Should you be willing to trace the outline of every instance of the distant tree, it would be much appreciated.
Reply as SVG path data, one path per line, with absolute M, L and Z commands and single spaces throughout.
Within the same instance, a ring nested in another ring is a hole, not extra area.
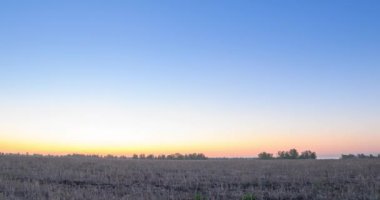
M 281 159 L 285 159 L 286 157 L 286 152 L 284 151 L 278 151 L 277 153 L 277 157 L 275 158 Z
M 265 152 L 262 152 L 258 154 L 258 158 L 261 159 L 273 159 L 273 154 Z
M 347 154 L 349 155 L 342 154 L 341 157 L 341 159 L 351 159 L 356 158 L 356 156 L 352 154 Z
M 343 154 L 341 155 L 341 159 L 355 159 L 353 158 L 360 159 L 373 159 L 380 158 L 380 154 L 379 154 L 376 156 L 372 154 L 367 155 L 362 153 L 356 155 L 350 154 L 347 155 Z
M 367 158 L 367 156 L 366 155 L 361 153 L 362 154 L 357 154 L 357 158 L 364 159 L 362 158 Z
M 198 153 L 197 155 L 197 159 L 200 160 L 205 160 L 208 158 L 202 153 Z
M 283 159 L 289 159 L 290 155 L 289 156 L 289 152 L 283 151 L 278 151 L 278 158 Z
M 168 154 L 170 155 L 161 154 L 157 156 L 156 156 L 152 154 L 147 155 L 143 154 L 137 155 L 138 154 L 133 154 L 132 158 L 135 159 L 157 159 L 164 160 L 162 159 L 175 160 L 204 160 L 208 158 L 202 153 L 197 153 L 185 154 L 185 155 L 178 153 L 174 153 L 176 154 Z
M 108 159 L 113 159 L 117 158 L 117 157 L 110 154 L 109 154 L 104 157 Z
M 185 155 L 185 158 L 191 160 L 196 160 L 197 158 L 197 154 L 196 153 L 193 153 Z
M 297 150 L 295 149 L 290 149 L 289 152 L 289 159 L 297 159 L 299 156 L 299 154 Z
M 305 151 L 304 151 L 300 154 L 299 159 L 316 159 L 316 153 L 309 150 Z
M 179 153 L 175 153 L 174 156 L 175 159 L 179 160 L 183 160 L 184 159 L 184 155 L 183 155 Z
M 310 156 L 310 159 L 317 159 L 317 156 L 316 152 L 312 152 Z
M 282 159 L 316 159 L 317 157 L 316 152 L 313 152 L 309 150 L 303 151 L 300 155 L 297 150 L 293 148 L 288 151 L 278 151 L 277 156 L 277 158 Z

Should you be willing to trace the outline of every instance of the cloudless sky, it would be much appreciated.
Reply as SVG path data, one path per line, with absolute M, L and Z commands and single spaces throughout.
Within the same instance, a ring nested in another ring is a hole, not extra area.
M 2 0 L 0 7 L 0 152 L 30 152 L 59 154 L 77 152 L 81 153 L 118 154 L 146 153 L 203 152 L 211 156 L 254 156 L 261 151 L 275 152 L 295 147 L 301 150 L 310 149 L 325 157 L 336 156 L 342 153 L 380 153 L 380 11 L 380 2 L 371 0 L 361 1 L 342 0 L 338 1 L 148 1 L 18 1 Z

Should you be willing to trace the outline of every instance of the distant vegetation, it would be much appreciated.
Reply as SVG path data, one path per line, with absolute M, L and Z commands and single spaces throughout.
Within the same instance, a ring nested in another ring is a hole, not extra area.
M 276 159 L 274 158 L 280 159 L 316 159 L 317 157 L 316 153 L 309 150 L 308 150 L 301 152 L 301 154 L 295 149 L 291 149 L 288 151 L 279 151 L 277 155 L 277 157 L 274 157 L 273 154 L 265 152 L 262 152 L 258 154 L 258 158 L 261 159 Z
M 174 153 L 176 154 L 171 154 L 167 155 L 163 154 L 155 156 L 156 155 L 151 154 L 147 155 L 143 154 L 137 155 L 138 154 L 134 154 L 132 158 L 135 159 L 149 159 L 168 160 L 205 160 L 208 158 L 202 153 L 198 153 L 186 154 Z
M 276 158 L 272 153 L 264 152 L 259 153 L 258 156 L 259 159 L 267 160 L 272 159 L 316 159 L 317 157 L 316 152 L 313 152 L 309 150 L 304 151 L 300 153 L 295 149 L 291 149 L 288 151 L 278 151 L 277 156 Z M 351 154 L 342 154 L 340 158 L 341 159 L 380 159 L 380 154 L 376 155 L 371 154 L 367 155 L 362 153 L 357 155 Z
M 202 153 L 200 153 L 182 154 L 178 153 L 166 155 L 165 154 L 161 154 L 156 156 L 152 154 L 144 155 L 146 154 L 138 154 L 140 155 L 135 154 L 131 157 L 125 156 L 117 156 L 109 154 L 104 156 L 100 155 L 92 154 L 79 154 L 57 155 L 49 155 L 35 154 L 31 154 L 25 153 L 27 154 L 11 153 L 1 153 L 0 151 L 0 156 L 23 156 L 44 157 L 77 157 L 82 158 L 80 157 L 96 158 L 117 159 L 147 159 L 154 160 L 152 159 L 163 160 L 205 160 L 209 158 Z
M 377 156 L 370 154 L 369 155 L 361 154 L 353 155 L 355 154 L 342 154 L 341 157 L 341 159 L 376 159 L 374 158 L 380 159 L 380 154 L 377 155 Z
M 85 154 L 81 154 L 75 153 L 76 154 L 58 155 L 53 155 L 31 154 L 27 153 L 23 154 L 17 153 L 4 153 L 0 152 L 0 156 L 37 157 L 44 157 L 51 158 L 64 157 L 87 158 L 96 158 L 115 159 L 119 159 L 158 160 L 205 160 L 209 159 L 205 154 L 201 153 L 195 153 L 185 154 L 177 153 L 165 155 L 166 154 L 153 155 L 155 154 L 133 154 L 132 157 L 128 156 L 117 156 L 109 154 L 107 155 Z M 280 159 L 290 159 L 288 160 L 297 159 L 317 159 L 317 153 L 309 150 L 304 151 L 300 153 L 295 149 L 291 149 L 287 151 L 279 151 L 275 157 L 272 153 L 264 152 L 258 153 L 258 158 L 263 160 Z M 359 153 L 361 154 L 342 154 L 340 159 L 380 159 L 380 154 L 376 155 Z M 224 159 L 229 159 L 227 158 L 221 158 Z

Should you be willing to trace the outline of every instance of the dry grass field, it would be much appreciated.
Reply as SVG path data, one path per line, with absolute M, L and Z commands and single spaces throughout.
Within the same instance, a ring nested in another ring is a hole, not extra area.
M 93 200 L 102 199 L 106 200 L 119 199 L 211 199 L 219 200 L 224 199 L 311 199 L 380 200 L 380 159 L 326 160 L 266 160 L 244 159 L 214 160 L 148 160 L 114 159 L 83 157 L 42 157 L 1 155 L 0 160 L 0 199 L 39 199 L 86 199 Z

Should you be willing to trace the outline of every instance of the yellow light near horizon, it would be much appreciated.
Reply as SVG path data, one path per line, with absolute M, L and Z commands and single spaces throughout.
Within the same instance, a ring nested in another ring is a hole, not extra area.
M 18 106 L 16 110 L 0 106 L 2 113 L 0 113 L 0 151 L 25 153 L 62 154 L 72 153 L 130 155 L 134 153 L 151 153 L 155 154 L 180 152 L 184 153 L 201 152 L 211 156 L 253 156 L 262 151 L 270 152 L 275 154 L 278 150 L 286 150 L 290 148 L 296 148 L 300 150 L 310 149 L 325 154 L 338 154 L 346 152 L 379 151 L 376 141 L 380 141 L 380 136 L 375 134 L 369 135 L 372 137 L 363 137 L 355 132 L 350 133 L 344 130 L 351 128 L 326 130 L 312 124 L 303 123 L 297 124 L 297 128 L 291 127 L 292 123 L 287 121 L 275 124 L 271 122 L 268 116 L 234 115 L 220 111 L 206 110 L 201 113 L 189 108 L 179 108 L 175 111 L 162 108 L 133 108 L 116 105 L 87 105 L 82 104 L 68 105 L 37 105 Z
M 0 143 L 1 151 L 6 152 L 53 154 L 59 155 L 75 153 L 107 155 L 107 154 L 120 155 L 131 155 L 135 153 L 156 154 L 167 154 L 179 152 L 183 153 L 202 152 L 211 157 L 230 156 L 256 156 L 258 152 L 265 151 L 276 154 L 277 150 L 286 150 L 290 148 L 296 148 L 300 151 L 310 149 L 320 154 L 338 154 L 359 151 L 376 151 L 376 146 L 375 142 L 366 140 L 361 141 L 363 145 L 358 145 L 358 138 L 354 139 L 346 139 L 344 144 L 337 144 L 336 140 L 329 139 L 329 143 L 327 140 L 313 138 L 306 140 L 301 138 L 297 143 L 289 141 L 295 138 L 282 139 L 274 142 L 270 137 L 250 138 L 230 140 L 221 140 L 212 142 L 208 141 L 175 141 L 175 143 L 168 142 L 152 141 L 137 143 L 128 143 L 126 144 L 114 142 L 104 143 L 87 143 L 63 141 L 52 141 L 48 142 L 44 141 L 32 141 L 3 139 Z

